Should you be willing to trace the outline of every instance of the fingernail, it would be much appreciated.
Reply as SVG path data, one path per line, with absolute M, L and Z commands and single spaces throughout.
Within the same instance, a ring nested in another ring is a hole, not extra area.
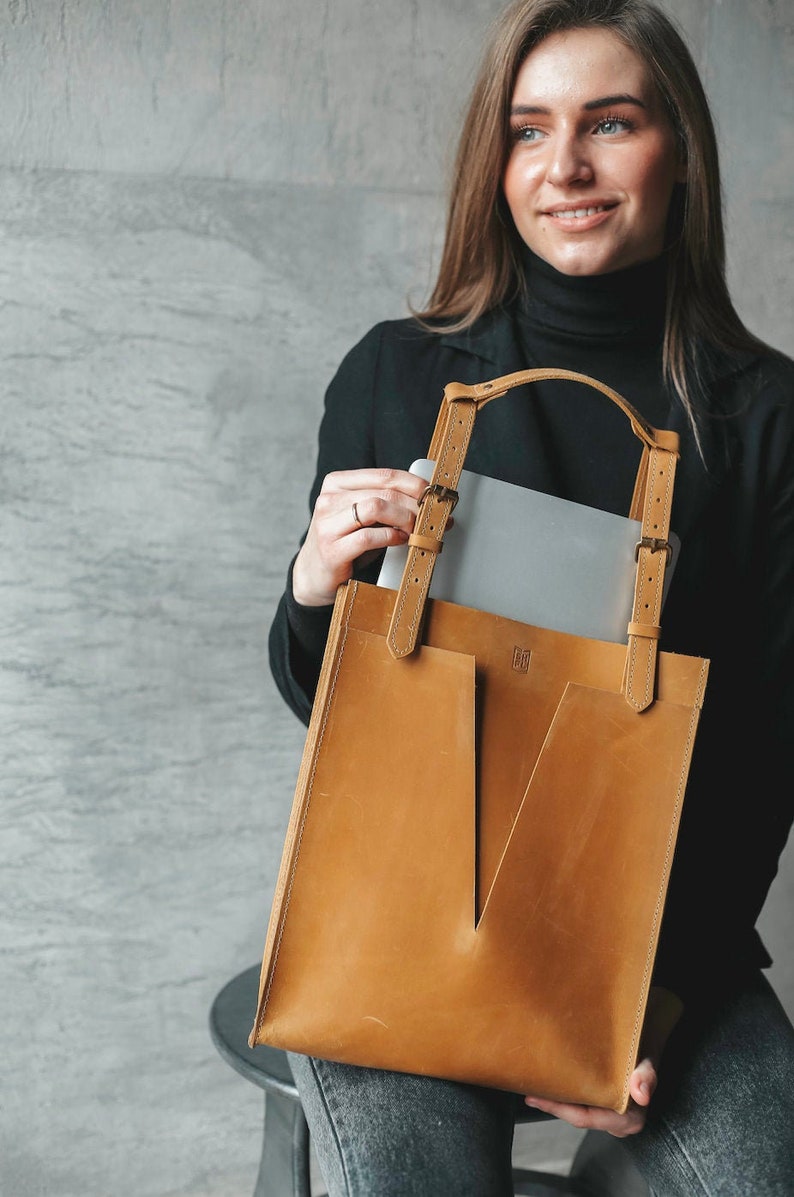
M 525 1097 L 524 1100 L 525 1104 L 531 1107 L 537 1107 L 538 1101 L 531 1097 Z

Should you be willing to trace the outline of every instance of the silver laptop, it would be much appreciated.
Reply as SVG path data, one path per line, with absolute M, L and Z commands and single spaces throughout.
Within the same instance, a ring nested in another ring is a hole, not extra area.
M 458 488 L 459 500 L 454 512 L 454 526 L 445 533 L 443 549 L 436 562 L 430 588 L 430 596 L 537 625 L 593 638 L 625 643 L 632 609 L 636 571 L 635 546 L 641 535 L 641 522 L 463 470 Z M 377 585 L 398 589 L 408 553 L 407 545 L 387 548 Z M 670 532 L 672 554 L 666 568 L 664 598 L 669 587 L 680 546 L 679 538 Z M 418 459 L 409 470 L 430 481 L 433 461 Z

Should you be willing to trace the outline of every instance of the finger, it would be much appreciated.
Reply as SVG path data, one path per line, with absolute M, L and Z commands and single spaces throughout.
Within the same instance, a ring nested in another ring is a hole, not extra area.
M 361 528 L 354 532 L 327 541 L 316 531 L 306 539 L 295 560 L 292 577 L 293 597 L 302 606 L 319 606 L 333 603 L 338 586 L 351 578 L 354 560 L 361 558 L 367 560 L 384 549 L 394 545 L 405 544 L 409 534 L 398 528 L 379 526 Z
M 428 483 L 419 476 L 403 470 L 380 467 L 331 472 L 324 478 L 322 490 L 328 493 L 337 494 L 341 492 L 362 490 L 387 495 L 393 492 L 401 493 L 418 502 Z
M 413 530 L 417 509 L 416 502 L 409 497 L 393 495 L 386 496 L 360 491 L 347 491 L 334 494 L 322 494 L 318 497 L 315 513 L 320 539 L 329 543 L 359 532 L 381 526 L 399 529 L 407 535 Z M 387 543 L 381 538 L 359 537 L 358 543 L 370 548 Z
M 313 540 L 319 560 L 333 576 L 335 585 L 349 576 L 354 562 L 365 554 L 381 552 L 386 548 L 406 542 L 414 526 L 415 514 L 403 508 L 368 504 L 363 500 L 358 500 L 332 515 L 317 520 Z M 372 524 L 368 522 L 372 510 L 381 513 L 382 518 Z
M 399 528 L 408 533 L 413 530 L 417 513 L 417 506 L 415 502 L 402 496 L 385 498 L 381 495 L 368 495 L 355 503 L 355 509 L 351 509 L 351 514 L 358 518 L 359 524 L 365 526 L 382 525 Z
M 528 1096 L 524 1101 L 528 1106 L 542 1110 L 577 1128 L 600 1130 L 617 1137 L 626 1137 L 637 1133 L 643 1128 L 645 1121 L 645 1112 L 632 1103 L 624 1114 L 619 1114 L 612 1110 L 599 1107 L 552 1101 Z
M 427 485 L 424 479 L 407 471 L 379 468 L 332 472 L 326 475 L 316 501 L 306 538 L 293 567 L 293 595 L 303 605 L 325 605 L 333 601 L 337 587 L 351 576 L 354 562 L 359 558 L 380 552 L 391 546 L 404 543 L 414 528 L 419 503 Z
M 655 1067 L 651 1059 L 647 1058 L 639 1063 L 630 1078 L 629 1087 L 631 1097 L 639 1106 L 644 1107 L 649 1104 L 657 1085 L 657 1075 Z

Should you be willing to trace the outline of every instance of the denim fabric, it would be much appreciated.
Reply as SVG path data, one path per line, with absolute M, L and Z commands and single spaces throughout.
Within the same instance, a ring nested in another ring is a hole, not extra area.
M 765 978 L 757 973 L 719 1000 L 687 1011 L 667 1050 L 648 1122 L 641 1134 L 619 1141 L 648 1181 L 654 1197 L 794 1197 L 794 1030 Z M 290 1059 L 329 1197 L 512 1197 L 511 1157 L 516 1095 L 434 1079 L 333 1063 L 292 1054 Z
M 621 1141 L 638 1168 L 648 1180 L 654 1197 L 794 1197 L 794 1029 L 765 977 L 759 972 L 715 1001 L 692 1009 L 669 1044 L 660 1072 L 660 1084 L 652 1104 L 653 1115 L 640 1135 Z
M 481 1197 L 512 1197 L 511 1155 L 514 1125 L 515 1095 L 395 1072 L 387 1072 L 290 1055 L 290 1061 L 311 1131 L 315 1151 L 331 1197 Z

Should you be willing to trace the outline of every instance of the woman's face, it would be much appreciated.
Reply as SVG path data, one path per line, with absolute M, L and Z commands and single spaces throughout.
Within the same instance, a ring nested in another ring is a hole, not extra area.
M 520 68 L 512 101 L 510 154 L 503 178 L 504 193 L 519 234 L 530 249 L 564 274 L 597 276 L 657 257 L 663 249 L 666 220 L 674 184 L 686 177 L 676 151 L 675 138 L 655 86 L 642 59 L 608 30 L 584 27 L 550 35 L 530 52 Z

